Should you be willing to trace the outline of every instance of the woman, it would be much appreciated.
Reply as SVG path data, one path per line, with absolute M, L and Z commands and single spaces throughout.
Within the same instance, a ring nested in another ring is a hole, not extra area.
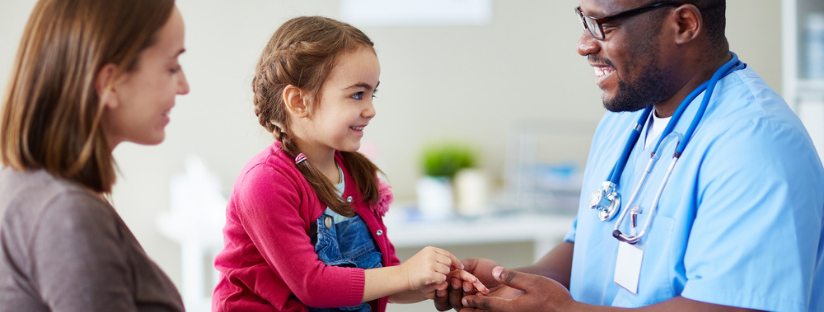
M 183 51 L 184 25 L 173 0 L 39 0 L 28 20 L 13 69 L 0 120 L 0 159 L 4 165 L 0 173 L 0 311 L 183 311 L 182 301 L 171 281 L 147 255 L 105 197 L 110 194 L 115 178 L 115 169 L 112 151 L 119 143 L 157 144 L 163 141 L 169 112 L 177 95 L 188 93 L 189 87 L 177 59 Z

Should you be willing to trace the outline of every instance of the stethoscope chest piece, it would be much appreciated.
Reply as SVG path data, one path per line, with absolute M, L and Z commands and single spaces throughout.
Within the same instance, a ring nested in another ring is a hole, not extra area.
M 620 209 L 621 199 L 620 194 L 615 189 L 615 185 L 609 181 L 605 181 L 602 185 L 603 187 L 595 190 L 590 196 L 588 203 L 591 209 L 595 209 L 599 211 L 599 217 L 602 221 L 606 221 L 612 219 Z
M 599 216 L 602 221 L 607 221 L 612 219 L 620 209 L 620 195 L 616 193 L 615 195 L 615 199 L 611 201 L 609 206 L 605 209 L 599 211 Z

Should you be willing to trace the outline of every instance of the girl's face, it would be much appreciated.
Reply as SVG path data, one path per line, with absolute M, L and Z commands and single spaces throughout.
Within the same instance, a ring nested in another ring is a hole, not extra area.
M 184 50 L 184 25 L 180 12 L 175 7 L 169 19 L 156 35 L 154 44 L 142 51 L 139 56 L 135 70 L 119 77 L 113 88 L 111 101 L 107 101 L 102 124 L 111 148 L 122 142 L 126 141 L 142 144 L 159 144 L 165 139 L 165 127 L 169 122 L 169 113 L 175 103 L 175 96 L 189 93 L 189 86 L 177 58 Z
M 308 137 L 302 138 L 305 142 L 313 145 L 317 148 L 353 152 L 359 149 L 364 129 L 375 115 L 375 110 L 373 106 L 374 95 L 379 84 L 380 64 L 372 48 L 365 47 L 352 52 L 343 54 L 338 57 L 329 77 L 320 90 L 320 102 L 310 110 L 308 128 L 306 133 Z

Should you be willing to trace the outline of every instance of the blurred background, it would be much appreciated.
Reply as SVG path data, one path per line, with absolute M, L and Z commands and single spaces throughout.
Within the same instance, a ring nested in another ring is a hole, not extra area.
M 253 113 L 251 83 L 254 67 L 266 42 L 281 23 L 299 15 L 321 15 L 347 21 L 362 29 L 374 42 L 382 68 L 380 91 L 374 105 L 378 113 L 365 132 L 362 150 L 378 164 L 394 187 L 396 202 L 387 218 L 390 238 L 398 244 L 401 260 L 409 257 L 426 245 L 439 245 L 462 257 L 489 257 L 509 267 L 528 265 L 563 237 L 578 201 L 580 177 L 590 146 L 590 139 L 604 111 L 592 69 L 574 48 L 584 29 L 573 11 L 577 0 L 445 0 L 439 1 L 381 0 L 177 0 L 186 24 L 186 53 L 180 58 L 192 92 L 178 98 L 164 144 L 149 147 L 123 144 L 114 151 L 121 174 L 113 192 L 114 205 L 148 253 L 179 286 L 191 311 L 207 311 L 213 277 L 212 256 L 221 243 L 222 207 L 241 168 L 254 155 L 273 142 L 273 137 L 259 125 Z M 796 1 L 754 0 L 730 0 L 727 11 L 727 34 L 732 49 L 778 92 L 791 93 L 795 104 L 800 65 L 795 60 L 803 43 L 794 40 L 806 23 L 798 18 L 805 7 L 795 7 Z M 469 152 L 471 173 L 452 171 L 453 191 L 448 214 L 425 213 L 416 192 L 428 171 L 423 156 L 449 142 L 457 142 Z M 34 0 L 0 0 L 0 85 L 5 86 L 19 39 Z M 535 226 L 510 226 L 499 219 L 515 218 L 519 211 L 540 215 Z M 405 13 L 379 11 L 394 6 L 409 5 L 419 10 L 406 10 L 410 18 L 369 19 L 372 15 Z M 431 311 L 431 302 L 405 306 L 390 306 L 389 311 Z M 204 193 L 197 205 L 185 199 Z M 493 221 L 485 220 L 485 214 L 499 216 Z

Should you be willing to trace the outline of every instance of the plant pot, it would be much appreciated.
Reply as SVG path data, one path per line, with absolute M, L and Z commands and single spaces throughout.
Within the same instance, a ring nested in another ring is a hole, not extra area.
M 445 177 L 438 177 L 424 176 L 418 179 L 416 190 L 417 190 L 418 206 L 424 219 L 431 220 L 443 220 L 452 216 L 454 209 L 454 196 L 451 181 Z

